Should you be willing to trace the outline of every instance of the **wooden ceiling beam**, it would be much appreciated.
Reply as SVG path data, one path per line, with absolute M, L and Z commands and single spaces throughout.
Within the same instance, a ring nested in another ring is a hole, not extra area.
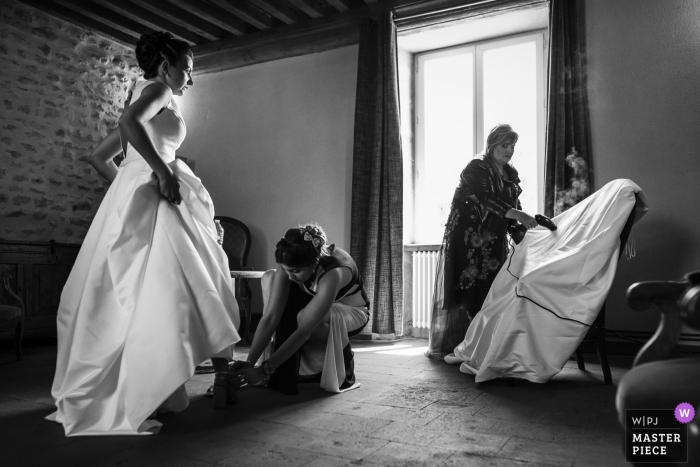
M 291 25 L 283 26 L 236 38 L 202 44 L 193 48 L 196 64 L 194 74 L 199 75 L 218 72 L 270 61 L 326 51 L 355 44 L 359 41 L 360 25 L 363 18 L 372 17 L 391 11 L 396 8 L 415 3 L 415 0 L 383 0 L 374 4 L 370 4 L 354 8 L 347 12 L 326 14 L 322 18 L 310 19 Z
M 53 2 L 44 0 L 20 0 L 24 3 L 40 11 L 47 13 L 60 19 L 87 29 L 95 33 L 129 48 L 133 48 L 136 44 L 137 40 L 133 37 L 121 31 L 99 22 L 93 19 Z
M 221 39 L 225 36 L 225 32 L 217 26 L 207 22 L 180 8 L 171 3 L 161 0 L 132 0 L 130 1 L 156 14 L 161 15 L 170 21 L 184 28 L 186 28 L 211 41 L 217 41 Z
M 247 0 L 251 3 L 255 5 L 264 11 L 277 18 L 287 24 L 293 24 L 299 21 L 297 12 L 283 3 L 277 0 Z
M 240 36 L 246 34 L 247 24 L 238 17 L 233 15 L 227 11 L 217 7 L 205 3 L 200 0 L 169 0 L 169 2 L 218 27 L 235 35 Z
M 349 10 L 350 8 L 350 1 L 348 0 L 325 0 L 326 2 L 327 3 L 336 9 L 340 12 L 344 12 Z
M 317 0 L 287 0 L 288 2 L 307 15 L 313 18 L 318 18 L 323 17 L 323 10 L 321 6 Z
M 216 5 L 220 8 L 229 12 L 235 15 L 244 21 L 261 30 L 265 30 L 270 29 L 273 25 L 270 17 L 247 5 L 239 0 L 208 0 L 212 3 Z
M 161 31 L 161 30 L 170 32 L 178 39 L 185 41 L 191 45 L 195 45 L 204 41 L 205 39 L 189 30 L 171 22 L 161 16 L 134 4 L 124 0 L 92 0 L 92 1 L 105 7 L 116 13 L 132 20 L 140 23 L 154 30 Z
M 114 14 L 114 12 L 99 5 L 93 2 L 85 0 L 54 0 L 54 2 L 62 5 L 76 12 L 121 31 L 137 39 L 143 34 L 152 30 L 138 22 Z

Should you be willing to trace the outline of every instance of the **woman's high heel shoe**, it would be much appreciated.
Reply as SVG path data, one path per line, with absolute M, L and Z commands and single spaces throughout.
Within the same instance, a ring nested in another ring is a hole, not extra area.
M 228 404 L 237 401 L 237 394 L 238 386 L 232 383 L 232 374 L 227 372 L 216 372 L 213 389 L 214 403 L 214 409 L 220 409 L 225 408 Z

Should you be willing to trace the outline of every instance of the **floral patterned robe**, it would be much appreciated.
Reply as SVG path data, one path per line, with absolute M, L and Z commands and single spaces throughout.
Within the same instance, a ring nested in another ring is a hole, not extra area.
M 504 165 L 504 175 L 500 174 L 496 166 L 489 159 L 477 158 L 472 160 L 462 172 L 459 185 L 456 189 L 446 227 L 439 259 L 434 295 L 428 356 L 441 357 L 450 353 L 463 340 L 472 318 L 480 309 L 495 277 L 506 259 L 509 250 L 506 236 L 518 223 L 504 217 L 510 208 L 520 209 L 518 198 L 521 192 L 517 171 L 510 165 Z

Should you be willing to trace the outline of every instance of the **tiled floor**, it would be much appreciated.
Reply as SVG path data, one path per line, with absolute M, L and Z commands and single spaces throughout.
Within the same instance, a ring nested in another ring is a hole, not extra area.
M 521 382 L 510 388 L 502 379 L 475 386 L 474 377 L 460 373 L 457 367 L 422 356 L 427 341 L 408 339 L 396 342 L 366 341 L 355 343 L 357 376 L 363 387 L 338 395 L 326 394 L 315 384 L 301 384 L 299 396 L 285 396 L 275 391 L 257 388 L 240 391 L 239 402 L 223 410 L 213 410 L 212 400 L 202 396 L 214 376 L 197 375 L 187 384 L 192 404 L 183 413 L 160 416 L 164 426 L 159 435 L 138 437 L 98 437 L 66 438 L 60 425 L 42 419 L 52 412 L 50 390 L 54 369 L 55 349 L 48 347 L 27 348 L 24 362 L 14 362 L 10 350 L 1 349 L 0 360 L 0 464 L 4 466 L 164 466 L 175 467 L 238 466 L 295 467 L 376 466 L 608 466 L 625 465 L 614 405 L 615 386 L 604 386 L 599 365 L 592 359 L 587 372 L 579 371 L 571 360 L 560 374 L 544 385 Z M 631 357 L 611 357 L 615 384 L 631 365 Z

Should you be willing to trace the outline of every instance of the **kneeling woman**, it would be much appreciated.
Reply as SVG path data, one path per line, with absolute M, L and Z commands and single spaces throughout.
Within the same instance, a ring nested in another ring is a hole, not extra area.
M 355 381 L 353 356 L 348 338 L 358 334 L 366 325 L 369 319 L 369 302 L 355 262 L 348 253 L 334 245 L 327 246 L 327 234 L 317 225 L 306 225 L 288 230 L 283 238 L 277 243 L 275 255 L 278 266 L 276 270 L 267 271 L 262 280 L 264 313 L 255 333 L 248 359 L 241 374 L 245 383 L 253 386 L 270 374 L 269 387 L 280 389 L 285 394 L 297 394 L 297 380 L 301 377 L 320 379 L 320 387 L 330 392 L 339 392 L 359 386 Z M 253 367 L 265 350 L 276 331 L 274 353 L 258 367 Z

